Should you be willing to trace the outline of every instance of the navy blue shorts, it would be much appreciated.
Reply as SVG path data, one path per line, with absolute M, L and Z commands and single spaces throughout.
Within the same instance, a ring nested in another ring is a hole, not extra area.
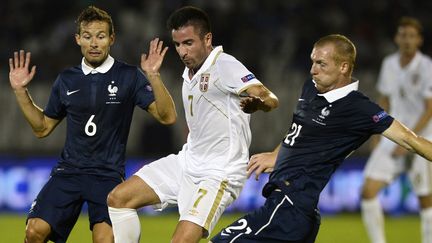
M 92 230 L 94 225 L 101 222 L 106 222 L 111 225 L 106 202 L 108 193 L 117 185 L 122 182 L 120 178 L 105 177 L 94 175 L 67 175 L 57 174 L 52 176 L 39 193 L 37 197 L 30 208 L 28 218 L 40 218 L 44 220 L 51 226 L 52 232 L 49 239 L 57 243 L 66 241 L 80 214 L 84 202 L 87 202 L 90 225 L 90 230 Z
M 230 242 L 239 243 L 256 243 L 260 242 L 273 243 L 285 243 L 289 242 L 296 243 L 310 243 L 314 242 L 320 226 L 320 216 L 317 209 L 314 216 L 307 216 L 292 203 L 291 199 L 279 190 L 276 190 L 271 193 L 262 207 L 246 215 L 230 225 L 217 234 L 211 241 L 214 243 L 226 243 Z

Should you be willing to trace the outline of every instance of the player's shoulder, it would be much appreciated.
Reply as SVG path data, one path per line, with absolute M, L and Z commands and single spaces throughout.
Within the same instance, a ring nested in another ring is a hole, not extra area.
M 79 78 L 79 76 L 83 76 L 84 74 L 82 70 L 81 65 L 77 65 L 75 66 L 69 67 L 65 69 L 62 70 L 59 74 L 57 78 L 57 80 L 61 82 L 67 80 L 73 80 L 77 78 Z
M 353 101 L 361 103 L 365 103 L 372 102 L 370 98 L 366 95 L 360 91 L 359 90 L 355 90 L 351 92 L 350 92 L 348 96 Z
M 215 64 L 219 66 L 230 65 L 237 64 L 241 64 L 241 63 L 238 59 L 231 55 L 224 52 L 222 52 L 216 57 Z
M 428 55 L 421 52 L 419 52 L 420 58 L 421 58 L 421 62 L 425 65 L 432 65 L 432 58 Z
M 129 63 L 119 60 L 115 59 L 113 66 L 114 69 L 116 69 L 128 71 L 133 71 L 135 72 L 138 68 L 137 66 L 129 64 Z
M 134 80 L 138 77 L 140 79 L 144 79 L 145 76 L 142 70 L 136 66 L 130 64 L 122 61 L 115 60 L 114 64 L 110 70 L 110 72 L 117 77 L 118 77 L 125 81 L 130 81 Z
M 356 111 L 360 113 L 364 113 L 368 114 L 373 107 L 373 111 L 374 110 L 379 107 L 379 106 L 366 95 L 364 94 L 360 91 L 351 91 L 347 96 L 349 104 L 350 109 L 356 110 Z

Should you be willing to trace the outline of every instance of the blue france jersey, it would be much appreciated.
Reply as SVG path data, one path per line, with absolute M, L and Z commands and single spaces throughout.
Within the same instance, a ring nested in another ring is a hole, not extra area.
M 112 66 L 106 73 L 90 73 L 85 76 L 81 65 L 63 71 L 57 78 L 53 86 L 48 103 L 44 111 L 45 115 L 51 118 L 60 120 L 66 117 L 67 123 L 67 134 L 64 148 L 57 166 L 53 168 L 52 173 L 81 174 L 95 174 L 113 177 L 124 177 L 125 171 L 125 150 L 135 105 L 145 109 L 155 100 L 150 84 L 142 72 L 136 67 L 115 60 Z
M 345 90 L 347 94 L 341 95 L 330 103 L 324 96 L 319 94 L 312 80 L 305 82 L 300 99 L 294 112 L 291 127 L 283 141 L 278 155 L 274 171 L 270 176 L 270 182 L 286 180 L 306 193 L 307 201 L 316 206 L 320 193 L 327 183 L 333 173 L 345 158 L 367 140 L 371 135 L 382 133 L 391 125 L 394 119 L 355 88 L 351 90 Z

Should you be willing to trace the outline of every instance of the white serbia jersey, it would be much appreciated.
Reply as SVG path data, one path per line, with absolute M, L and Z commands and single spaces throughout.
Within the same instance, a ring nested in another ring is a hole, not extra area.
M 401 67 L 399 60 L 401 55 L 397 52 L 386 57 L 383 61 L 379 76 L 377 87 L 380 93 L 389 97 L 390 107 L 389 113 L 394 117 L 406 125 L 412 130 L 420 117 L 425 111 L 425 99 L 432 98 L 432 62 L 430 58 L 418 51 L 412 61 L 406 67 Z M 431 133 L 431 124 L 421 133 L 425 136 Z
M 250 115 L 243 112 L 240 108 L 240 99 L 239 95 L 251 86 L 261 84 L 247 68 L 232 56 L 224 53 L 222 47 L 218 45 L 209 55 L 200 69 L 189 79 L 189 70 L 186 66 L 183 75 L 182 95 L 187 123 L 189 130 L 187 141 L 183 148 L 183 153 L 186 173 L 197 178 L 213 176 L 217 178 L 243 181 L 246 177 L 246 168 L 249 158 L 249 148 L 251 140 L 250 122 Z

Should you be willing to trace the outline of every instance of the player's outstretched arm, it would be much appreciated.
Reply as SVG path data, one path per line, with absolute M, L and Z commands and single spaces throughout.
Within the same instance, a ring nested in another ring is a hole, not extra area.
M 417 134 L 421 134 L 422 132 L 427 126 L 432 118 L 432 98 L 429 98 L 424 100 L 425 106 L 425 110 L 422 114 L 417 121 L 417 123 L 413 127 L 412 131 Z M 398 156 L 402 156 L 406 155 L 407 151 L 407 150 L 399 146 L 393 151 L 393 155 Z
M 248 179 L 253 172 L 255 175 L 255 180 L 258 180 L 260 175 L 263 173 L 271 173 L 273 170 L 276 162 L 276 158 L 279 151 L 281 145 L 279 144 L 280 145 L 276 147 L 274 151 L 270 152 L 261 153 L 251 156 L 249 163 L 247 167 L 247 173 Z
M 381 134 L 386 137 L 408 150 L 418 154 L 430 161 L 432 161 L 432 142 L 422 137 L 417 135 L 404 125 L 395 119 L 389 128 Z
M 163 61 L 165 55 L 169 47 L 163 47 L 163 41 L 160 41 L 159 38 L 155 38 L 150 42 L 149 53 L 147 54 L 142 54 L 141 59 L 141 67 L 146 75 L 151 84 L 155 98 L 155 101 L 149 106 L 148 110 L 157 120 L 163 124 L 172 124 L 176 121 L 177 113 L 176 115 L 175 105 L 170 94 L 163 83 L 159 71 Z
M 263 85 L 254 85 L 246 89 L 247 96 L 242 96 L 240 103 L 241 109 L 246 113 L 252 113 L 258 110 L 262 110 L 266 112 L 270 111 L 278 107 L 279 103 L 278 98 L 268 89 Z
M 27 86 L 34 77 L 36 70 L 36 65 L 29 69 L 31 57 L 31 53 L 21 50 L 18 52 L 14 52 L 13 58 L 9 58 L 9 65 L 10 69 L 9 76 L 10 84 L 13 89 L 19 105 L 26 119 L 29 123 L 35 135 L 40 138 L 48 135 L 55 127 L 59 122 L 59 120 L 49 118 L 44 115 L 41 108 L 34 103 L 27 89 Z

